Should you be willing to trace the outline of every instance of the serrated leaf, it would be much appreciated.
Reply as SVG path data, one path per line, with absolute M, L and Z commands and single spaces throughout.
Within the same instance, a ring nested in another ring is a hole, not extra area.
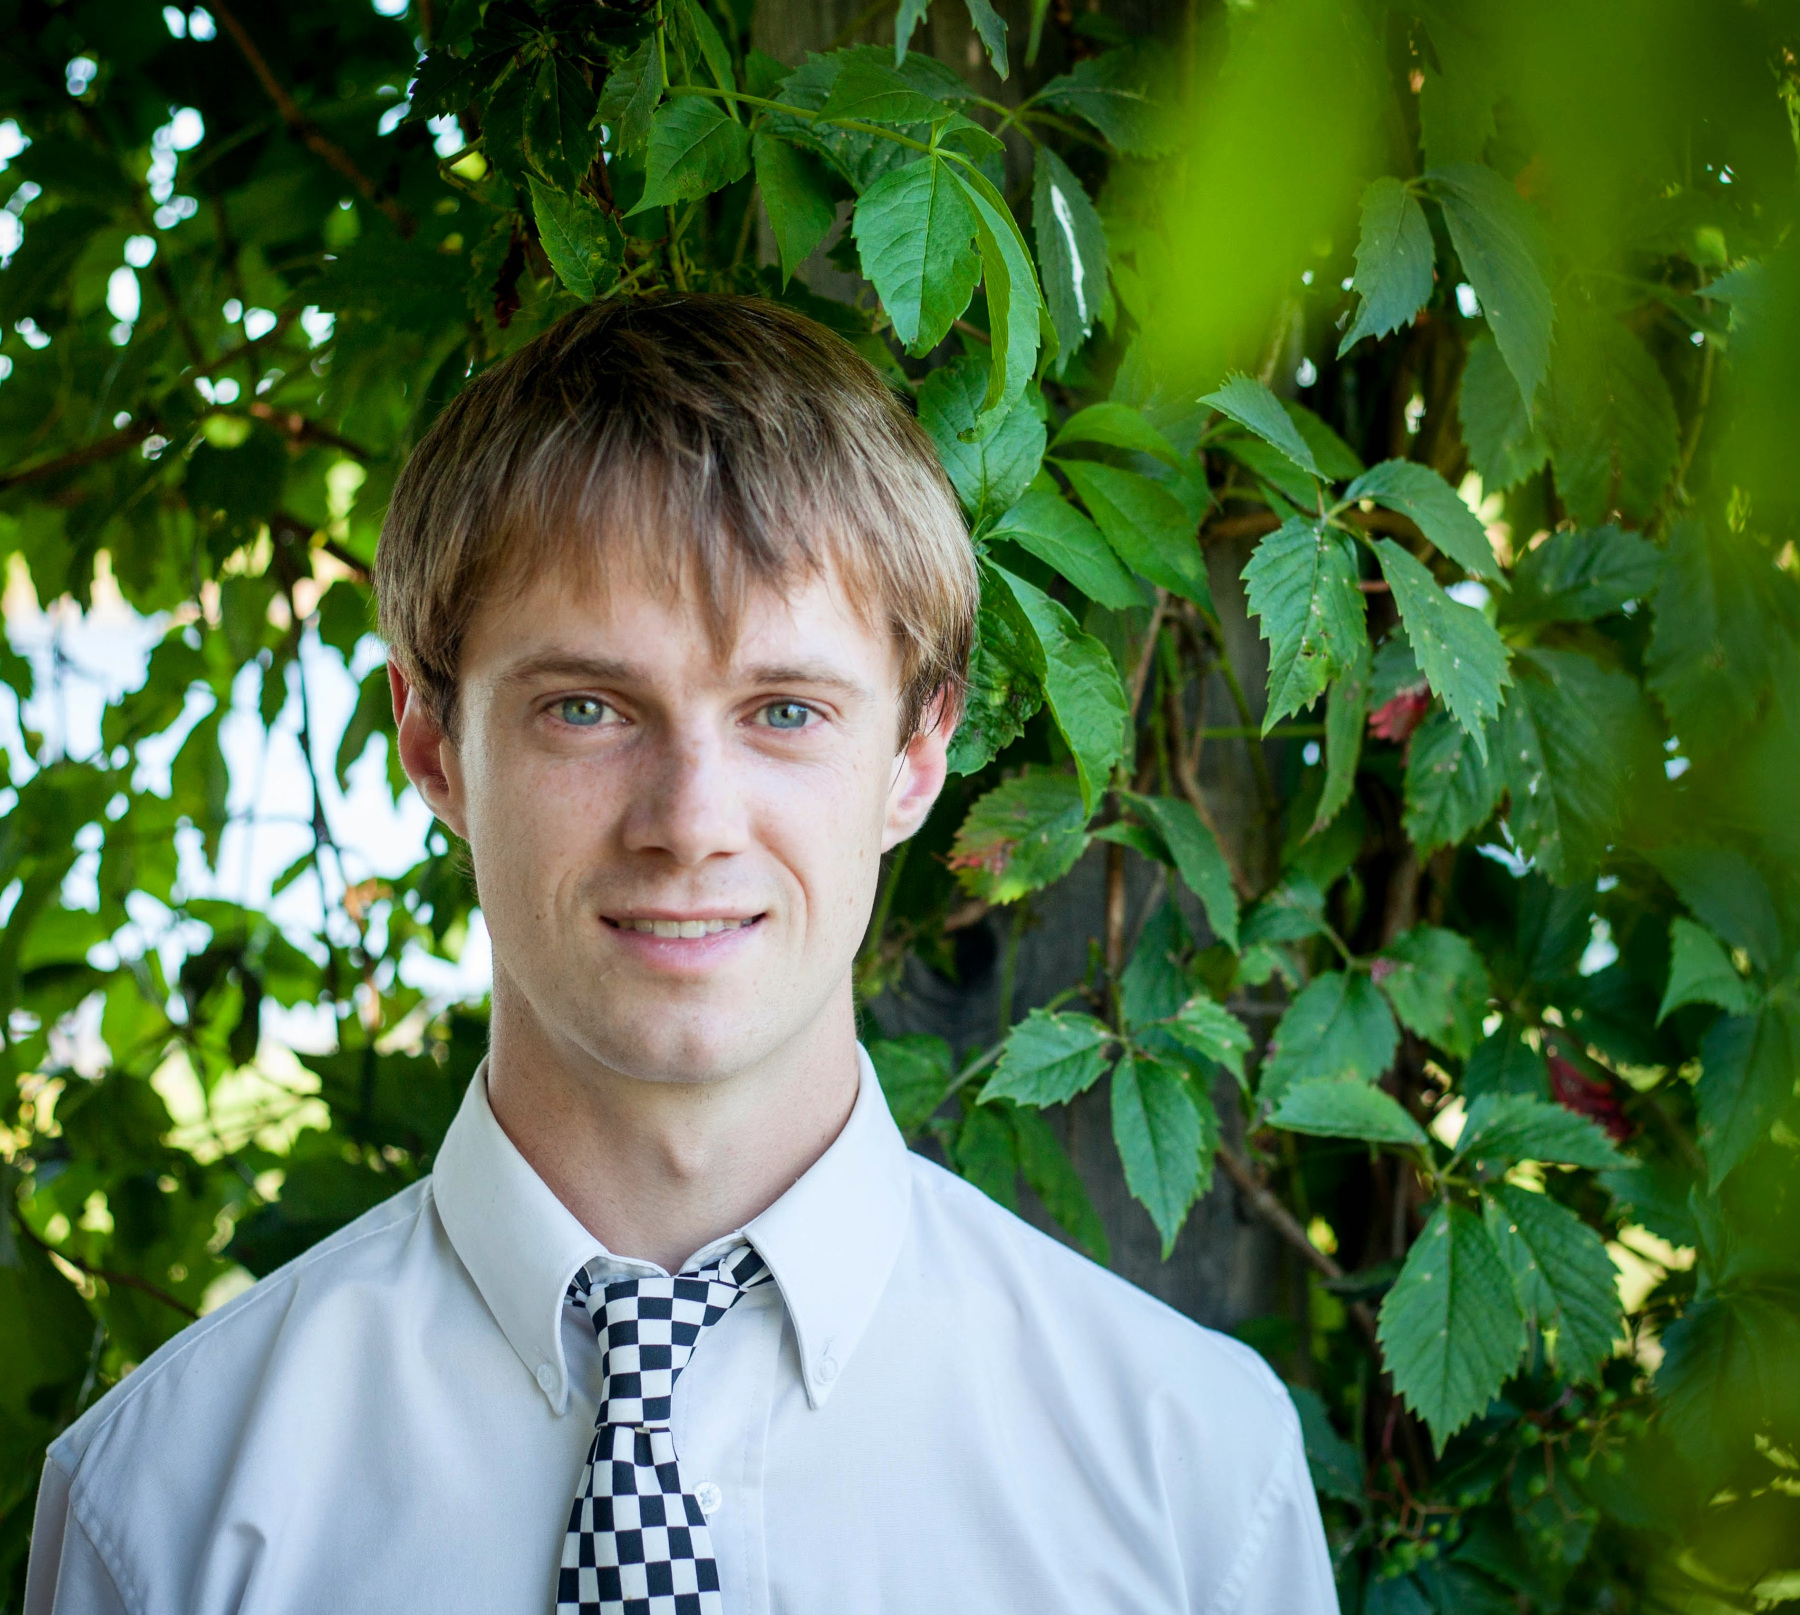
M 1086 120 L 1121 154 L 1139 157 L 1155 156 L 1167 149 L 1167 136 L 1159 110 L 1147 81 L 1144 59 L 1136 50 L 1120 49 L 1081 61 L 1068 73 L 1051 79 L 1038 94 L 1038 99 L 1055 108 L 1070 111 Z
M 1030 254 L 1008 205 L 978 170 L 958 166 L 954 175 L 964 188 L 976 222 L 976 238 L 989 317 L 990 379 L 976 433 L 991 431 L 1023 393 L 1034 373 L 1047 319 Z
M 1199 402 L 1219 411 L 1271 445 L 1309 475 L 1323 480 L 1323 476 L 1310 446 L 1269 388 L 1252 377 L 1239 373 L 1230 376 L 1219 389 L 1201 398 Z
M 612 287 L 623 259 L 623 235 L 613 218 L 583 195 L 555 192 L 534 178 L 528 182 L 540 241 L 558 278 L 571 293 L 585 301 Z
M 1062 878 L 1087 847 L 1087 816 L 1078 783 L 1062 773 L 1030 768 L 1018 778 L 1004 782 L 975 802 L 956 834 L 948 861 L 964 890 L 991 903 L 1004 904 Z
M 575 61 L 560 52 L 546 58 L 540 66 L 524 130 L 526 152 L 534 167 L 559 190 L 572 193 L 587 173 L 598 150 L 598 131 L 589 128 L 596 109 L 596 99 Z
M 1330 683 L 1327 704 L 1325 748 L 1326 777 L 1308 836 L 1321 834 L 1333 821 L 1352 795 L 1361 752 L 1371 680 L 1371 661 L 1366 639 L 1353 665 Z
M 1552 354 L 1543 424 L 1559 494 L 1570 513 L 1586 526 L 1602 523 L 1615 508 L 1636 519 L 1646 519 L 1656 510 L 1679 459 L 1679 423 L 1663 372 L 1631 331 L 1606 314 L 1572 310 L 1560 321 Z
M 1589 621 L 1613 613 L 1631 601 L 1651 598 L 1662 571 L 1663 555 L 1652 543 L 1610 524 L 1595 530 L 1559 530 L 1525 553 L 1512 571 L 1513 593 L 1502 602 L 1503 618 L 1509 622 Z
M 1149 422 L 1140 411 L 1115 401 L 1103 401 L 1088 406 L 1071 415 L 1056 432 L 1053 447 L 1058 450 L 1081 444 L 1095 444 L 1149 454 L 1173 468 L 1179 468 L 1184 462 L 1166 436 Z
M 1426 1424 L 1440 1453 L 1448 1437 L 1485 1410 L 1517 1366 L 1526 1344 L 1524 1319 L 1511 1277 L 1481 1219 L 1459 1206 L 1438 1206 L 1409 1252 L 1399 1278 L 1382 1302 L 1377 1336 L 1396 1390 Z
M 911 39 L 919 24 L 926 17 L 930 0 L 900 0 L 895 27 L 894 64 L 897 69 L 904 60 Z
M 1525 1040 L 1521 1023 L 1509 1017 L 1474 1049 L 1465 1064 L 1462 1089 L 1466 1097 L 1472 1101 L 1486 1095 L 1517 1095 L 1545 1099 L 1549 1093 L 1548 1069 L 1544 1054 Z
M 1064 363 L 1089 335 L 1097 321 L 1110 323 L 1112 315 L 1108 245 L 1100 218 L 1081 183 L 1049 146 L 1034 147 L 1033 228 L 1046 303 L 1059 339 L 1059 362 Z
M 1189 1209 L 1210 1177 L 1210 1158 L 1217 1141 L 1217 1117 L 1203 1116 L 1191 1089 L 1181 1076 L 1161 1061 L 1138 1052 L 1121 1058 L 1110 1081 L 1113 1130 L 1129 1190 L 1146 1208 L 1162 1239 L 1162 1256 L 1166 1261 Z
M 927 353 L 939 343 L 968 304 L 982 270 L 982 261 L 973 248 L 977 222 L 966 192 L 939 158 L 928 158 L 888 172 L 863 191 L 854 209 L 853 228 L 863 274 L 873 283 L 900 342 L 915 355 Z
M 1259 619 L 1259 631 L 1270 643 L 1268 702 L 1263 724 L 1264 734 L 1283 718 L 1310 705 L 1333 679 L 1352 668 L 1366 643 L 1364 598 L 1358 587 L 1354 544 L 1345 534 L 1297 517 L 1262 539 L 1243 572 L 1250 612 Z
M 1781 923 L 1770 887 L 1754 864 L 1740 851 L 1700 840 L 1681 842 L 1648 854 L 1649 860 L 1696 917 L 1733 945 L 1745 949 L 1759 969 L 1772 974 L 1781 962 Z
M 1194 989 L 1183 961 L 1192 941 L 1177 905 L 1166 897 L 1145 923 L 1119 981 L 1118 1003 L 1123 1022 L 1142 1046 L 1156 1053 L 1167 1053 L 1161 1024 L 1176 1013 Z
M 1308 1467 L 1314 1488 L 1323 1496 L 1362 1505 L 1366 1504 L 1363 1458 L 1357 1448 L 1336 1431 L 1329 1417 L 1323 1399 L 1318 1392 L 1306 1387 L 1290 1387 L 1289 1392 L 1301 1425 Z
M 1499 582 L 1503 588 L 1506 583 L 1481 521 L 1443 477 L 1429 467 L 1411 461 L 1391 460 L 1378 464 L 1353 482 L 1345 492 L 1346 500 L 1366 499 L 1410 517 L 1434 546 L 1471 575 Z
M 1289 1131 L 1318 1136 L 1352 1138 L 1429 1150 L 1428 1135 L 1398 1102 L 1383 1090 L 1361 1080 L 1324 1078 L 1301 1082 L 1286 1088 L 1280 1103 L 1268 1118 L 1271 1125 Z
M 750 169 L 750 136 L 745 126 L 729 117 L 720 104 L 708 97 L 681 96 L 659 108 L 652 119 L 646 154 L 645 192 L 629 214 L 700 198 L 743 177 Z
M 1150 581 L 1211 610 L 1211 598 L 1194 522 L 1174 495 L 1155 480 L 1132 471 L 1093 462 L 1068 460 L 1057 462 L 1116 554 L 1127 566 Z
M 1468 1055 L 1479 1038 L 1489 992 L 1488 973 L 1480 957 L 1465 936 L 1439 927 L 1421 925 L 1406 931 L 1384 950 L 1376 967 L 1378 983 L 1404 1026 L 1458 1059 Z
M 958 775 L 975 773 L 1022 733 L 1025 724 L 1042 704 L 1041 651 L 1034 632 L 1007 586 L 984 569 L 974 644 L 964 694 L 962 712 L 947 756 L 947 770 Z
M 654 115 L 665 88 L 660 62 L 657 56 L 657 38 L 654 33 L 641 42 L 624 61 L 614 66 L 603 85 L 594 119 L 609 129 L 609 150 L 617 155 L 634 156 L 648 145 Z
M 989 0 L 964 0 L 971 25 L 981 39 L 997 76 L 1004 81 L 1009 75 L 1006 22 L 1002 19 Z
M 1713 1193 L 1761 1140 L 1792 1099 L 1800 1069 L 1800 1019 L 1786 1001 L 1776 997 L 1751 1016 L 1721 1016 L 1703 1039 L 1700 1050 L 1702 1072 L 1695 1089 L 1699 1115 L 1699 1141 L 1709 1167 L 1710 1188 Z
M 1312 451 L 1321 472 L 1330 480 L 1341 481 L 1352 479 L 1362 474 L 1366 468 L 1359 457 L 1334 429 L 1311 410 L 1293 399 L 1282 399 L 1282 407 Z
M 1189 999 L 1163 1029 L 1180 1044 L 1228 1070 L 1243 1088 L 1246 1084 L 1245 1059 L 1252 1046 L 1251 1034 L 1241 1021 L 1221 1003 L 1202 994 Z
M 1051 712 L 1075 761 L 1084 807 L 1091 813 L 1124 749 L 1129 704 L 1116 667 L 1104 644 L 1081 630 L 1064 607 L 1031 584 L 995 566 L 991 572 L 1005 582 L 1034 631 L 1041 659 L 1037 669 Z
M 1275 1105 L 1290 1085 L 1316 1079 L 1351 1078 L 1372 1083 L 1390 1067 L 1400 1039 L 1391 1010 L 1367 975 L 1329 972 L 1317 976 L 1294 998 L 1278 1024 L 1261 1068 L 1258 1092 L 1263 1105 Z
M 1361 226 L 1353 287 L 1362 299 L 1356 320 L 1339 345 L 1340 358 L 1365 336 L 1380 337 L 1409 323 L 1431 296 L 1435 253 L 1428 222 L 1418 202 L 1399 179 L 1383 175 L 1368 186 L 1361 201 Z
M 987 535 L 990 542 L 1007 541 L 1016 543 L 1056 570 L 1094 601 L 1115 611 L 1143 604 L 1143 593 L 1106 543 L 1096 525 L 1057 494 L 1041 488 L 1028 493 L 1002 515 Z
M 370 741 L 378 734 L 387 735 L 389 745 L 393 747 L 393 703 L 386 663 L 370 671 L 361 681 L 355 706 L 341 736 L 335 759 L 334 771 L 340 792 L 348 790 L 348 772 L 362 757 Z
M 1501 1163 L 1529 1160 L 1601 1169 L 1618 1166 L 1623 1161 L 1611 1140 L 1594 1122 L 1563 1105 L 1524 1095 L 1490 1093 L 1473 1100 L 1457 1143 L 1454 1160 Z
M 1080 1177 L 1063 1146 L 1045 1118 L 1032 1109 L 1016 1109 L 1012 1114 L 1020 1171 L 1028 1185 L 1054 1219 L 1090 1257 L 1103 1265 L 1111 1259 L 1105 1230 Z
M 1509 490 L 1544 465 L 1550 450 L 1525 403 L 1515 379 L 1492 336 L 1484 333 L 1471 343 L 1460 384 L 1457 405 L 1464 441 L 1486 493 Z
M 1238 945 L 1238 906 L 1227 863 L 1217 841 L 1190 803 L 1180 799 L 1122 793 L 1126 802 L 1153 828 L 1186 886 L 1201 900 L 1209 925 L 1216 936 L 1235 952 Z
M 865 1045 L 896 1123 L 904 1137 L 910 1139 L 918 1135 L 947 1095 L 953 1071 L 953 1056 L 949 1045 L 942 1037 L 912 1034 L 890 1039 L 872 1039 Z
M 905 126 L 948 119 L 955 109 L 943 102 L 921 92 L 892 69 L 869 57 L 847 56 L 819 116 L 826 122 L 847 120 Z
M 1754 988 L 1737 973 L 1723 944 L 1710 931 L 1679 915 L 1671 923 L 1671 962 L 1668 980 L 1657 1017 L 1659 1025 L 1673 1010 L 1686 1004 L 1704 1003 L 1716 1005 L 1737 1016 L 1748 1016 L 1757 1008 Z
M 1439 202 L 1460 261 L 1528 410 L 1532 410 L 1549 361 L 1553 306 L 1549 282 L 1549 254 L 1539 222 L 1513 186 L 1492 169 L 1477 163 L 1456 163 L 1433 169 L 1425 176 Z
M 1485 726 L 1499 710 L 1501 690 L 1510 682 L 1507 647 L 1478 610 L 1449 598 L 1419 561 L 1394 541 L 1384 537 L 1374 545 L 1417 663 L 1431 688 L 1469 734 L 1479 755 L 1486 758 Z
M 1091 1086 L 1106 1071 L 1114 1036 L 1108 1027 L 1089 1015 L 1035 1009 L 1009 1031 L 995 1074 L 983 1085 L 981 1103 L 1005 1099 L 1017 1104 L 1036 1107 L 1065 1103 Z
M 968 436 L 980 417 L 989 366 L 980 357 L 965 355 L 930 373 L 917 389 L 918 417 L 934 443 L 972 525 L 1014 506 L 1037 475 L 1046 442 L 1046 427 L 1029 400 L 1021 399 L 1008 411 L 996 429 L 972 442 Z
M 1497 807 L 1504 789 L 1501 753 L 1496 749 L 1484 757 L 1469 734 L 1446 712 L 1438 708 L 1429 715 L 1412 736 L 1406 758 L 1404 829 L 1422 857 L 1441 846 L 1454 846 L 1485 825 Z
M 1541 1331 L 1555 1332 L 1554 1361 L 1560 1373 L 1576 1383 L 1594 1383 L 1624 1331 L 1616 1268 L 1600 1236 L 1571 1211 L 1546 1195 L 1504 1182 L 1491 1186 L 1483 1200 L 1486 1225 L 1507 1268 L 1512 1273 L 1524 1306 Z
M 836 206 L 825 170 L 818 158 L 780 138 L 766 121 L 755 129 L 752 146 L 757 183 L 781 260 L 783 285 L 789 281 L 801 263 L 817 248 L 836 220 Z
M 952 1156 L 957 1172 L 998 1204 L 1018 1213 L 1017 1187 L 1018 1167 L 1017 1140 L 1009 1107 L 977 1105 L 967 1111 L 955 1133 Z

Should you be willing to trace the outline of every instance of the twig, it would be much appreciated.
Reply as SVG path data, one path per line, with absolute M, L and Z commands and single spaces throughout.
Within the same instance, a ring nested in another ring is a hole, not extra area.
M 982 331 L 964 318 L 959 317 L 952 322 L 954 329 L 985 345 L 991 346 L 992 339 L 990 333 Z
M 95 1266 L 77 1255 L 56 1248 L 41 1238 L 20 1215 L 14 1220 L 28 1240 L 47 1255 L 59 1259 L 82 1272 L 107 1283 L 137 1290 L 196 1321 L 200 1315 L 196 1310 L 167 1292 L 139 1277 Z
M 252 71 L 274 104 L 293 135 L 356 186 L 363 196 L 386 215 L 403 236 L 412 236 L 417 224 L 410 212 L 382 191 L 341 147 L 327 137 L 305 113 L 270 69 L 265 58 L 225 0 L 218 0 L 210 7 L 218 20 L 224 24 Z
M 1129 712 L 1134 722 L 1156 648 L 1170 597 L 1165 589 L 1158 587 L 1156 591 L 1156 602 L 1146 633 L 1142 651 L 1132 676 Z
M 297 412 L 284 412 L 261 400 L 255 400 L 248 405 L 248 412 L 254 417 L 274 425 L 299 442 L 325 444 L 337 448 L 360 462 L 367 462 L 378 457 L 373 451 L 342 437 Z
M 1276 530 L 1282 523 L 1273 512 L 1263 511 L 1218 518 L 1201 528 L 1199 537 L 1202 545 L 1248 536 L 1259 536 Z M 1338 512 L 1338 519 L 1362 530 L 1417 540 L 1423 535 L 1417 525 L 1405 516 L 1378 508 L 1367 512 L 1353 508 Z
M 156 421 L 135 421 L 125 429 L 84 447 L 32 466 L 0 475 L 0 491 L 30 483 L 124 453 L 142 442 L 157 430 Z

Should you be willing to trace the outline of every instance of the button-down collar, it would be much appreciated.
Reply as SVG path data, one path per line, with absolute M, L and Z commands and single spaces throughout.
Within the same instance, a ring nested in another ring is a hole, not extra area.
M 770 1266 L 795 1330 L 809 1404 L 820 1407 L 863 1334 L 887 1283 L 905 1233 L 912 1184 L 905 1149 L 867 1055 L 859 1049 L 860 1084 L 852 1114 L 832 1146 L 777 1201 L 740 1231 Z M 485 1062 L 476 1073 L 436 1159 L 433 1194 L 449 1239 L 517 1356 L 560 1416 L 568 1406 L 569 1376 L 562 1345 L 561 1318 L 567 1287 L 577 1271 L 596 1259 L 617 1260 L 561 1203 L 502 1131 L 488 1103 Z

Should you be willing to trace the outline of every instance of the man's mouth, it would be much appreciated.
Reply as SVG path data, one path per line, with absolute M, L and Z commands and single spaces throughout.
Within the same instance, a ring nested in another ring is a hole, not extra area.
M 746 917 L 724 918 L 673 918 L 605 917 L 606 923 L 617 929 L 652 935 L 662 938 L 694 939 L 748 927 L 758 922 L 763 916 L 754 915 Z

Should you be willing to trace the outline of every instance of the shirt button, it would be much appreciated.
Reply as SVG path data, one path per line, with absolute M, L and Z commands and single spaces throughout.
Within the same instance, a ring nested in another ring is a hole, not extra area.
M 553 1391 L 556 1376 L 553 1369 L 548 1363 L 538 1365 L 535 1376 L 537 1382 L 544 1393 L 549 1394 Z
M 703 1514 L 709 1517 L 719 1509 L 722 1503 L 722 1492 L 719 1486 L 709 1481 L 704 1481 L 696 1486 L 693 1494 Z
M 832 1356 L 826 1355 L 819 1360 L 816 1369 L 816 1378 L 822 1383 L 829 1383 L 834 1380 L 838 1372 L 838 1364 Z

